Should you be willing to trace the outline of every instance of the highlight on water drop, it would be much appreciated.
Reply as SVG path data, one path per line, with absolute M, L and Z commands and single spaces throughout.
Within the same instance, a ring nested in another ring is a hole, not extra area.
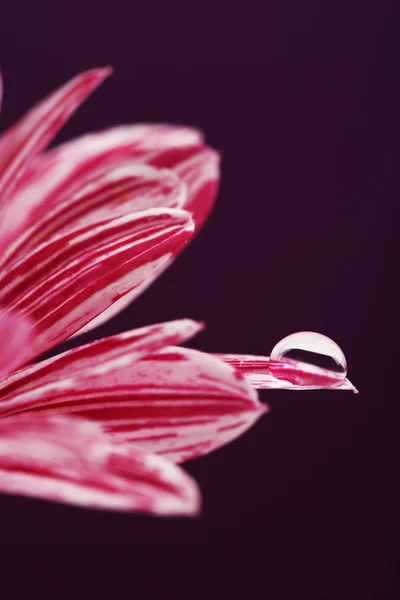
M 342 384 L 346 377 L 347 371 L 347 363 L 343 352 L 339 346 L 327 336 L 318 333 L 307 331 L 303 331 L 289 335 L 276 344 L 270 354 L 269 361 L 270 371 L 274 377 L 288 381 L 296 385 L 333 387 Z

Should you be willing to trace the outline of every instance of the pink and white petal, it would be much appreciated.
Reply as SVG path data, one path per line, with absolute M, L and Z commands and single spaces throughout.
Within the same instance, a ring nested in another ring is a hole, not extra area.
M 138 295 L 136 289 L 133 289 L 132 291 L 124 295 L 105 310 L 72 335 L 71 338 L 81 335 L 96 328 L 110 320 L 130 305 Z M 159 270 L 158 275 L 162 275 L 163 269 Z M 166 265 L 167 268 L 170 263 L 169 261 Z
M 188 348 L 168 347 L 133 364 L 121 362 L 103 377 L 68 379 L 68 373 L 49 386 L 32 387 L 28 392 L 19 393 L 18 389 L 4 390 L 8 395 L 0 402 L 1 414 L 24 412 L 47 414 L 75 414 L 98 422 L 104 431 L 116 442 L 123 443 L 129 442 L 148 452 L 164 455 L 170 460 L 178 462 L 205 454 L 231 441 L 243 433 L 267 410 L 266 406 L 259 403 L 257 393 L 248 384 L 243 377 L 228 365 L 212 356 Z
M 81 230 L 56 237 L 27 254 L 13 269 L 0 275 L 0 302 L 11 309 L 17 310 L 32 319 L 36 329 L 35 354 L 38 355 L 69 337 L 127 293 L 135 290 L 137 296 L 152 282 L 159 272 L 189 240 L 193 232 L 193 222 L 188 212 L 172 209 L 150 209 L 150 210 L 127 215 L 106 221 L 95 227 L 89 226 Z
M 93 178 L 93 173 L 109 172 L 129 160 L 137 163 L 153 165 L 158 168 L 178 169 L 180 165 L 183 180 L 188 182 L 190 190 L 188 201 L 198 212 L 200 205 L 205 205 L 200 212 L 204 216 L 209 210 L 215 196 L 218 176 L 218 155 L 204 145 L 201 133 L 193 129 L 179 126 L 163 125 L 156 124 L 123 126 L 100 132 L 87 135 L 60 146 L 40 156 L 20 183 L 5 216 L 1 234 L 7 225 L 23 214 L 28 227 L 36 223 L 63 198 L 63 202 L 73 201 L 75 194 Z
M 13 373 L 0 382 L 0 416 L 7 416 L 38 406 L 38 399 L 45 400 L 47 396 L 57 397 L 60 390 L 84 389 L 88 392 L 93 388 L 101 390 L 109 387 L 116 372 L 120 372 L 122 377 L 133 365 L 144 357 L 168 345 L 181 343 L 190 339 L 203 328 L 203 324 L 189 319 L 181 319 L 140 328 L 95 341 L 26 367 Z M 118 377 L 118 384 L 123 382 Z
M 19 179 L 28 165 L 50 142 L 59 130 L 72 114 L 86 98 L 110 73 L 110 69 L 93 69 L 74 78 L 49 96 L 32 109 L 15 125 L 0 137 L 0 208 L 2 207 L 1 203 L 6 203 L 10 193 L 15 187 Z
M 27 186 L 15 196 L 0 226 L 0 235 L 14 220 L 14 214 L 23 210 L 29 214 L 23 234 L 18 236 L 8 248 L 1 260 L 2 269 L 12 269 L 18 259 L 37 246 L 57 235 L 68 233 L 90 225 L 94 226 L 108 219 L 130 213 L 158 207 L 181 208 L 185 204 L 187 192 L 186 185 L 172 172 L 133 163 L 131 158 L 121 156 L 119 160 L 105 164 L 86 160 L 79 164 L 72 178 L 63 178 L 61 172 L 59 178 L 53 173 L 55 188 L 46 194 L 39 186 Z M 35 209 L 28 204 L 39 199 L 40 203 Z M 63 165 L 63 171 L 67 170 Z
M 194 481 L 179 468 L 160 457 L 148 455 L 137 449 L 121 445 L 113 446 L 96 425 L 76 418 L 43 416 L 21 415 L 0 420 L 0 492 L 31 496 L 43 499 L 91 508 L 148 513 L 158 515 L 196 515 L 199 511 L 199 492 Z
M 271 362 L 268 356 L 240 355 L 229 354 L 215 354 L 215 356 L 233 367 L 244 376 L 251 386 L 256 389 L 281 389 L 302 390 L 323 389 L 348 390 L 358 393 L 358 391 L 350 381 L 346 377 L 343 381 L 339 381 L 336 374 L 324 369 L 317 369 L 311 365 L 307 366 L 306 363 L 297 362 L 294 366 L 294 364 Z
M 220 158 L 218 153 L 206 147 L 201 147 L 192 155 L 176 165 L 174 171 L 185 185 L 185 193 L 180 194 L 180 198 L 184 198 L 184 203 L 179 205 L 190 213 L 195 223 L 195 233 L 197 233 L 207 218 L 213 206 L 219 187 L 219 168 Z M 78 335 L 89 331 L 109 320 L 129 305 L 136 296 L 135 292 L 124 296 L 103 313 L 86 325 L 74 335 Z M 168 267 L 167 263 L 163 270 Z M 158 163 L 158 160 L 153 163 Z
M 204 147 L 188 158 L 178 163 L 175 167 L 175 171 L 188 187 L 187 200 L 183 208 L 192 213 L 196 226 L 196 232 L 202 226 L 212 209 L 219 188 L 220 172 L 220 155 L 214 150 Z
M 129 161 L 136 164 L 151 164 L 156 167 L 172 169 L 178 161 L 183 161 L 203 147 L 201 134 L 195 130 L 188 128 L 160 125 L 128 125 L 86 135 L 51 150 L 39 156 L 19 185 L 13 198 L 14 212 L 23 210 L 30 215 L 30 221 L 36 220 L 57 204 L 60 196 L 71 198 L 94 178 L 93 174 L 100 174 L 113 169 Z
M 0 314 L 0 338 L 1 342 L 0 361 L 0 376 L 1 378 L 27 362 L 31 354 L 33 345 L 33 330 L 32 323 L 26 318 L 17 314 L 2 311 Z
M 180 163 L 175 168 L 175 172 L 186 185 L 185 202 L 181 207 L 191 213 L 195 224 L 195 233 L 197 233 L 204 223 L 213 207 L 214 202 L 219 188 L 219 168 L 220 158 L 218 153 L 206 147 L 202 147 L 194 154 Z M 109 320 L 125 308 L 133 301 L 136 296 L 135 292 L 124 296 L 103 313 L 86 325 L 74 335 L 78 335 L 89 331 Z M 169 265 L 168 264 L 159 272 L 159 276 Z

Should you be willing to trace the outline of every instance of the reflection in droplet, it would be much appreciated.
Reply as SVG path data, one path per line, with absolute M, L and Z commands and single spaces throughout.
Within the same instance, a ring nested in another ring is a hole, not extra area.
M 345 357 L 340 347 L 328 337 L 318 333 L 305 331 L 292 334 L 281 340 L 273 349 L 270 355 L 269 368 L 274 377 L 286 380 L 298 385 L 321 387 L 333 387 L 342 383 L 346 377 L 347 371 L 347 365 Z

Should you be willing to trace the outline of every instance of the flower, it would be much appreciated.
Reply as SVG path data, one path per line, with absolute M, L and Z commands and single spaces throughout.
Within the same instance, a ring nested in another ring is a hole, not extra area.
M 251 426 L 269 408 L 260 402 L 255 387 L 294 387 L 284 368 L 276 378 L 268 357 L 213 355 L 178 346 L 199 331 L 203 324 L 186 319 L 153 325 L 92 342 L 35 364 L 22 366 L 68 338 L 98 326 L 130 303 L 165 269 L 201 227 L 213 205 L 219 182 L 219 155 L 204 144 L 201 134 L 190 128 L 162 125 L 123 126 L 90 134 L 50 150 L 44 151 L 63 123 L 109 73 L 110 69 L 97 69 L 76 77 L 39 104 L 0 138 L 0 307 L 0 334 L 2 342 L 0 362 L 0 491 L 29 495 L 87 506 L 165 514 L 196 514 L 200 508 L 199 493 L 195 483 L 176 463 L 205 454 L 231 441 Z M 327 376 L 319 387 L 337 387 L 337 383 Z M 300 365 L 297 372 L 309 374 L 309 368 Z M 351 388 L 347 379 L 340 387 Z

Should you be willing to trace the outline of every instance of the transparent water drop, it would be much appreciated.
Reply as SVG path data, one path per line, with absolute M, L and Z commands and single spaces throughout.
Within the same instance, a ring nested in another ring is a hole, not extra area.
M 334 387 L 341 384 L 345 380 L 347 372 L 347 365 L 345 357 L 341 349 L 333 340 L 319 333 L 305 331 L 292 334 L 284 338 L 273 348 L 269 358 L 269 368 L 274 377 L 288 381 L 295 384 L 310 387 Z

